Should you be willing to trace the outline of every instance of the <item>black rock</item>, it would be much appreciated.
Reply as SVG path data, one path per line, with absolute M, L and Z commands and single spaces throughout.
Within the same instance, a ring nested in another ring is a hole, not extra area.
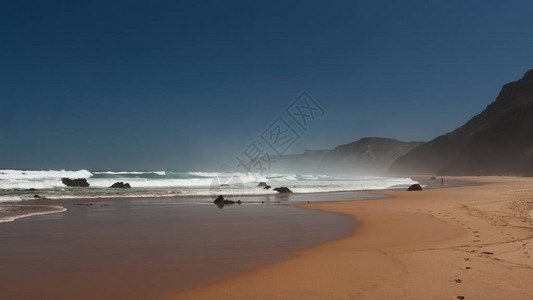
M 240 200 L 237 202 L 231 200 L 227 200 L 221 195 L 219 195 L 214 201 L 213 203 L 219 208 L 222 209 L 226 205 L 240 204 L 242 203 Z
M 258 187 L 266 187 L 267 185 L 267 183 L 265 182 L 260 182 L 258 185 Z
M 213 203 L 216 204 L 222 203 L 225 199 L 224 198 L 222 195 L 219 195 L 214 201 Z
M 121 182 L 117 182 L 115 183 L 111 186 L 109 187 L 112 188 L 120 188 L 124 189 L 127 188 L 131 188 L 130 184 L 128 183 Z
M 269 185 L 267 185 L 263 188 L 267 190 L 271 188 L 271 186 Z
M 408 191 L 422 191 L 422 187 L 418 184 L 414 184 L 410 186 L 407 190 Z
M 285 187 L 280 187 L 278 188 L 274 188 L 274 191 L 276 191 L 280 193 L 292 193 L 292 192 L 289 188 Z
M 89 187 L 90 185 L 87 181 L 86 179 L 82 178 L 78 179 L 62 178 L 62 183 L 69 187 Z

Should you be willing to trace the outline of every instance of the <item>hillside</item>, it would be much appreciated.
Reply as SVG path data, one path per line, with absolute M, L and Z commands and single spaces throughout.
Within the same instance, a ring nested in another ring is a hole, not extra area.
M 533 70 L 529 70 L 520 80 L 504 85 L 496 100 L 487 106 L 485 110 L 454 131 L 438 137 L 431 141 L 398 158 L 392 165 L 390 169 L 390 173 L 416 174 L 467 175 L 533 175 Z
M 296 155 L 289 155 L 277 158 L 277 162 L 273 166 L 275 171 L 284 172 L 295 173 L 345 174 L 376 175 L 386 173 L 390 166 L 398 157 L 407 153 L 414 148 L 424 143 L 420 142 L 404 142 L 392 139 L 373 137 L 366 137 L 348 144 L 338 146 L 331 150 L 316 150 L 312 151 L 308 150 L 302 154 Z

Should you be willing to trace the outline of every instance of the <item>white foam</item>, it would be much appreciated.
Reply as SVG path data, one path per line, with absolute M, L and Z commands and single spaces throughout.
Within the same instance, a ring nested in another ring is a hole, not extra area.
M 8 169 L 6 170 L 0 170 L 0 179 L 30 179 L 53 178 L 60 178 L 64 177 L 79 178 L 89 178 L 93 174 L 86 170 L 69 171 L 63 170 L 16 170 Z
M 101 172 L 93 172 L 93 174 L 99 174 L 118 175 L 134 175 L 153 174 L 162 175 L 162 176 L 166 175 L 166 171 L 149 171 L 145 172 L 137 171 L 105 171 Z
M 16 195 L 3 195 L 1 196 L 0 197 L 0 203 L 5 202 L 14 202 L 23 200 L 24 199 L 20 196 Z
M 224 176 L 227 174 L 216 172 L 187 172 L 192 175 L 206 177 L 211 177 Z
M 236 182 L 244 184 L 250 183 L 254 183 L 254 187 L 260 181 L 267 181 L 265 177 L 256 177 L 252 175 L 238 174 L 220 174 L 221 176 L 198 178 L 186 178 L 188 179 L 175 178 L 162 179 L 146 178 L 93 178 L 89 180 L 91 187 L 107 188 L 117 181 L 121 181 L 128 182 L 132 187 L 139 188 L 177 188 L 200 187 L 209 187 L 215 184 L 222 184 L 230 182 L 232 179 Z
M 61 182 L 61 178 L 65 177 L 72 178 L 88 178 L 92 176 L 92 173 L 86 170 L 71 171 L 61 170 L 48 170 L 36 171 L 32 170 L 28 171 L 24 170 L 0 170 L 0 189 L 30 189 L 28 188 L 42 189 L 60 187 L 64 186 Z

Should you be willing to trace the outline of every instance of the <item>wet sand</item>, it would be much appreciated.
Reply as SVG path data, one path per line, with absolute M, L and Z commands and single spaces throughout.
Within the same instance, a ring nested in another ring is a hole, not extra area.
M 273 203 L 291 203 L 297 201 L 341 200 L 370 196 L 358 193 L 333 193 L 308 196 L 293 195 L 287 196 L 253 197 L 244 201 L 254 202 L 219 209 L 208 201 L 198 204 L 198 198 L 188 202 L 183 199 L 159 198 L 154 199 L 84 200 L 41 200 L 25 203 L 34 205 L 53 204 L 68 208 L 63 212 L 21 218 L 11 222 L 0 224 L 0 295 L 2 299 L 132 299 L 160 298 L 289 258 L 303 249 L 352 234 L 356 224 L 353 219 L 346 215 L 297 208 Z
M 533 222 L 530 216 L 533 209 L 533 178 L 497 177 L 464 177 L 455 179 L 473 181 L 483 184 L 470 186 L 447 188 L 435 188 L 419 192 L 400 191 L 379 193 L 393 197 L 372 200 L 306 204 L 300 206 L 311 209 L 342 213 L 356 218 L 360 223 L 353 235 L 346 238 L 301 251 L 295 257 L 240 275 L 169 297 L 177 299 L 533 299 Z M 455 178 L 445 178 L 446 184 Z

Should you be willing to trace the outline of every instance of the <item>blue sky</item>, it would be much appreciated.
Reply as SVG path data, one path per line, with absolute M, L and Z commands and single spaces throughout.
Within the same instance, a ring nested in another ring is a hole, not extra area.
M 0 168 L 176 169 L 181 170 L 210 169 L 231 161 L 279 115 L 302 90 L 308 91 L 326 111 L 324 117 L 311 123 L 308 131 L 288 152 L 295 153 L 308 149 L 329 148 L 367 136 L 379 136 L 407 140 L 429 140 L 461 125 L 495 99 L 502 85 L 518 79 L 533 66 L 533 3 L 525 1 L 416 1 L 403 2 L 391 1 L 132 1 L 1 1 L 0 8 Z

